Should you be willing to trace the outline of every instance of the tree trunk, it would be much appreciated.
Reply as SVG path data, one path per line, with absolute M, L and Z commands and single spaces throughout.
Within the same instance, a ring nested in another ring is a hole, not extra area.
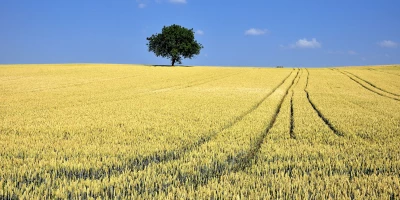
M 173 67 L 175 63 L 175 59 L 172 59 L 172 65 Z

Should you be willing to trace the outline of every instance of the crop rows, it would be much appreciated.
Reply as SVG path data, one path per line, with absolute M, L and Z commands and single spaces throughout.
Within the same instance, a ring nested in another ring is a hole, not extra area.
M 400 72 L 397 66 L 324 69 L 217 68 L 175 68 L 116 65 L 40 65 L 36 66 L 6 66 L 0 67 L 0 151 L 0 199 L 30 199 L 34 198 L 69 199 L 276 199 L 294 198 L 299 199 L 400 199 L 400 151 L 397 146 L 400 141 L 400 107 L 397 99 L 400 90 L 396 74 Z
M 225 198 L 229 199 L 236 198 L 264 199 L 279 198 L 286 199 L 290 198 L 307 199 L 360 199 L 372 197 L 382 199 L 399 199 L 399 178 L 398 173 L 400 169 L 399 162 L 394 159 L 399 157 L 399 152 L 393 143 L 384 146 L 377 143 L 367 142 L 359 137 L 351 137 L 350 129 L 345 129 L 345 137 L 338 137 L 324 122 L 315 111 L 308 100 L 305 90 L 307 83 L 306 72 L 300 78 L 299 83 L 294 88 L 293 99 L 288 99 L 283 102 L 281 111 L 274 126 L 270 131 L 261 148 L 252 166 L 245 170 L 225 175 L 218 179 L 211 182 L 188 195 L 198 195 L 195 197 L 216 198 Z M 317 93 L 326 92 L 327 84 L 318 91 L 313 83 L 324 83 L 325 76 L 317 76 L 325 73 L 329 74 L 329 70 L 310 70 L 311 75 L 309 92 L 314 96 L 314 103 L 320 108 L 323 101 Z M 296 135 L 296 139 L 290 139 L 291 115 L 291 106 L 293 106 L 294 125 L 293 130 Z M 363 98 L 363 95 L 350 98 Z M 337 108 L 334 112 L 343 112 Z M 394 140 L 398 141 L 399 136 L 396 136 Z M 331 118 L 336 115 L 326 115 Z M 394 125 L 390 127 L 399 130 Z M 324 109 L 324 113 L 331 114 Z

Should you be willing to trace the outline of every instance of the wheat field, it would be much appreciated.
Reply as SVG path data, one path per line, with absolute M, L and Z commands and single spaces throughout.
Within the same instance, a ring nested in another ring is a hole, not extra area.
M 0 65 L 0 199 L 400 199 L 400 66 L 380 66 L 317 68 L 282 68 L 184 67 L 160 67 L 133 65 L 100 64 L 51 64 L 45 65 Z

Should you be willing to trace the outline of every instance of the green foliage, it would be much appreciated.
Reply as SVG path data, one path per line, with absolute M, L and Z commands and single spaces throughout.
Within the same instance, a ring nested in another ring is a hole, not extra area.
M 146 39 L 150 42 L 147 43 L 149 52 L 154 52 L 158 58 L 158 56 L 164 57 L 170 59 L 173 67 L 177 61 L 180 65 L 183 58 L 188 58 L 190 59 L 196 55 L 200 55 L 200 50 L 204 47 L 194 39 L 194 33 L 193 29 L 188 29 L 179 25 L 174 24 L 170 26 L 164 26 L 161 33 L 154 34 Z

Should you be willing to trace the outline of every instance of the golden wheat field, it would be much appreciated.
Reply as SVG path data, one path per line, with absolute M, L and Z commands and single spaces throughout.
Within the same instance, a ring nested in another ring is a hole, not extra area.
M 56 65 L 0 65 L 0 199 L 400 199 L 400 66 L 378 66 L 301 69 L 205 67 L 160 67 L 133 65 L 90 64 L 62 64 Z

